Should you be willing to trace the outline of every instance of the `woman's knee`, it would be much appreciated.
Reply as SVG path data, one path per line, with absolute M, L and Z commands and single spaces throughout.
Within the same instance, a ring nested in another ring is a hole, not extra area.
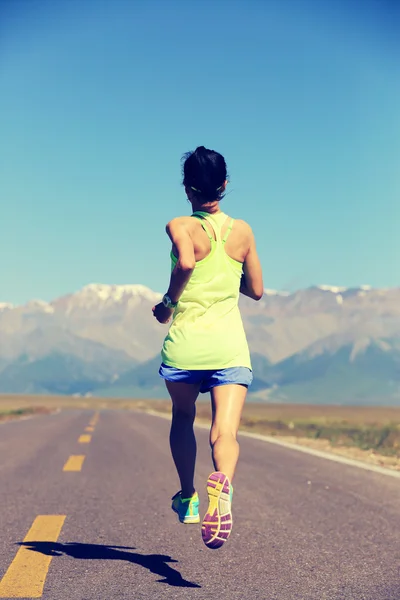
M 183 419 L 190 420 L 194 421 L 196 412 L 195 404 L 173 403 L 172 410 L 172 414 L 173 418 Z

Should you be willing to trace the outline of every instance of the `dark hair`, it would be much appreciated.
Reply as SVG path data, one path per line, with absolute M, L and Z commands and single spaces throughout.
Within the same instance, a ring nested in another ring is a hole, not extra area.
M 184 154 L 183 158 L 184 162 L 183 167 L 183 185 L 191 189 L 198 199 L 204 203 L 222 199 L 224 191 L 222 187 L 227 178 L 227 169 L 224 157 L 216 151 L 207 149 L 203 146 L 199 146 L 195 151 Z

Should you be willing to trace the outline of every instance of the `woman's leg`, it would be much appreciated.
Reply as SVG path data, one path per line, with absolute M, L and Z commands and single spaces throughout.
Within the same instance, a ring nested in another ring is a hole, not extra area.
M 166 386 L 171 397 L 172 401 L 172 421 L 170 433 L 170 444 L 172 456 L 177 470 L 181 485 L 182 498 L 190 498 L 194 492 L 194 475 L 196 456 L 196 441 L 193 426 L 196 412 L 195 403 L 199 393 L 200 385 L 166 381 Z
M 212 425 L 210 433 L 210 443 L 212 450 L 212 457 L 214 465 L 216 471 L 221 471 L 232 481 L 239 455 L 239 445 L 236 439 L 243 407 L 247 392 L 246 386 L 235 384 L 228 384 L 214 387 L 211 389 L 212 411 Z
M 232 490 L 231 482 L 234 474 L 239 454 L 239 446 L 236 438 L 247 390 L 245 386 L 238 384 L 225 384 L 211 388 L 212 410 L 212 425 L 210 433 L 210 442 L 215 470 L 220 472 L 211 474 L 207 482 L 207 490 L 209 501 L 209 505 L 202 523 L 202 537 L 205 544 L 210 548 L 220 548 L 229 537 L 232 529 L 232 514 L 231 510 Z

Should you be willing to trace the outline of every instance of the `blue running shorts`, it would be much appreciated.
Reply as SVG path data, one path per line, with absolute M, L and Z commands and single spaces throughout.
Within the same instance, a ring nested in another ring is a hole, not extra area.
M 159 370 L 159 375 L 165 380 L 173 382 L 181 382 L 189 384 L 200 384 L 200 393 L 208 393 L 214 387 L 229 384 L 235 384 L 242 385 L 248 388 L 251 384 L 253 380 L 253 375 L 251 370 L 246 367 L 233 367 L 216 370 L 185 370 L 166 365 L 162 363 Z

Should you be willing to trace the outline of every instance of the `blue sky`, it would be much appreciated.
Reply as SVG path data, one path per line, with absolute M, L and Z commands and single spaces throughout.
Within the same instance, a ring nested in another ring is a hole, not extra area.
M 202 144 L 225 154 L 230 174 L 229 193 L 223 202 L 224 211 L 250 222 L 256 235 L 266 287 L 291 290 L 314 284 L 400 286 L 400 4 L 392 0 L 240 0 L 220 1 L 136 0 L 0 0 L 0 301 L 21 303 L 33 298 L 52 299 L 91 283 L 140 283 L 164 292 L 169 278 L 169 245 L 164 226 L 171 217 L 190 213 L 181 184 L 181 154 Z

